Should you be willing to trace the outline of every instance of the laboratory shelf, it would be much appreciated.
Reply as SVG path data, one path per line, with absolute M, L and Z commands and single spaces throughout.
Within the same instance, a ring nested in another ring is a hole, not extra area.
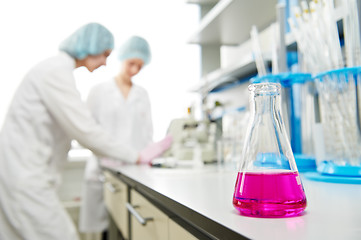
M 232 89 L 245 83 L 249 83 L 249 80 L 258 75 L 255 73 L 245 78 L 240 79 L 236 81 L 228 82 L 221 85 L 210 91 L 210 94 L 215 93 L 220 93 L 226 91 L 230 89 Z
M 225 109 L 221 111 L 213 113 L 211 113 L 210 118 L 212 120 L 217 120 L 222 118 L 226 115 L 239 112 L 243 112 L 247 110 L 248 109 L 244 106 L 237 106 L 239 107 L 228 108 L 230 109 Z
M 225 0 L 221 0 L 202 20 L 199 27 L 199 31 L 192 38 L 191 43 L 197 43 L 203 45 L 211 44 L 220 45 L 232 45 L 246 42 L 249 38 L 249 31 L 252 25 L 257 25 L 260 31 L 259 36 L 261 44 L 269 40 L 270 35 L 265 33 L 270 31 L 270 24 L 275 21 L 276 13 L 276 1 L 271 1 L 264 4 L 269 7 L 263 6 L 262 10 L 269 13 L 257 12 L 252 16 L 247 16 L 245 20 L 240 20 L 246 16 L 240 13 L 251 11 L 251 9 L 258 8 L 262 5 L 261 1 Z M 256 65 L 254 61 L 251 48 L 249 54 L 242 56 L 239 63 L 225 68 L 221 68 L 205 75 L 199 83 L 190 90 L 205 94 L 209 93 L 218 88 L 226 84 L 230 87 L 229 83 L 234 83 L 257 72 Z M 339 24 L 339 31 L 342 32 L 342 25 L 340 21 L 344 18 L 345 12 L 343 5 L 337 2 L 334 14 L 336 20 Z M 285 34 L 285 43 L 289 51 L 298 49 L 294 37 L 292 33 Z M 270 53 L 263 53 L 267 67 L 271 67 L 271 58 Z M 270 7 L 274 8 L 274 11 L 270 11 Z M 236 23 L 242 22 L 241 25 Z M 263 25 L 263 28 L 258 26 Z
M 250 1 L 248 0 L 221 0 L 215 5 L 201 21 L 198 28 L 189 41 L 189 43 L 205 45 L 237 45 L 249 39 L 250 31 L 252 26 L 255 24 L 260 32 L 276 20 L 276 8 L 277 0 L 267 0 L 269 1 L 257 0 Z
M 201 79 L 200 83 L 193 87 L 190 91 L 197 92 L 203 94 L 207 94 L 211 92 L 218 91 L 222 91 L 229 88 L 230 85 L 238 86 L 237 82 L 244 81 L 254 76 L 257 72 L 256 64 L 252 55 L 250 53 L 248 56 L 244 56 L 239 63 L 225 68 L 221 68 L 214 71 L 208 74 Z M 267 68 L 271 68 L 271 60 L 270 56 L 264 56 L 265 63 Z

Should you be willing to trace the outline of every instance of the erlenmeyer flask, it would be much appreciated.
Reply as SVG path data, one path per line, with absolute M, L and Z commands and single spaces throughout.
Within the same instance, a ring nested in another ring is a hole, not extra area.
M 279 83 L 262 83 L 258 84 L 251 84 L 248 88 L 250 92 L 250 104 L 251 116 L 243 148 L 242 155 L 233 198 L 233 206 L 243 215 L 258 217 L 287 217 L 296 215 L 304 211 L 306 204 L 306 198 L 302 184 L 298 172 L 282 118 L 280 108 L 280 92 L 281 87 Z

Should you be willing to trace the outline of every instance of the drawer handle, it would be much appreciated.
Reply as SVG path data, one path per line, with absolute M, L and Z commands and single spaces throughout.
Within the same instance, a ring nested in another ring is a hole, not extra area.
M 143 225 L 146 225 L 148 221 L 153 221 L 154 219 L 150 217 L 146 218 L 144 218 L 134 209 L 140 206 L 132 206 L 131 204 L 127 203 L 126 202 L 126 207 L 128 210 L 138 221 L 140 223 Z
M 115 193 L 120 192 L 120 189 L 118 189 L 115 187 L 114 187 L 112 183 L 108 182 L 105 184 L 105 185 L 108 190 L 112 193 Z

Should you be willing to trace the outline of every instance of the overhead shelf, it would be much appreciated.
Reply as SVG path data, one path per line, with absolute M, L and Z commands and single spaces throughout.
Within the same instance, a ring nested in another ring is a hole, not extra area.
M 211 92 L 215 89 L 221 88 L 225 85 L 233 83 L 238 81 L 257 72 L 256 65 L 250 48 L 250 53 L 242 56 L 242 61 L 229 67 L 225 68 L 221 68 L 210 73 L 203 77 L 199 84 L 191 90 L 202 93 L 207 94 Z M 343 18 L 345 14 L 343 6 L 336 6 L 334 15 L 337 21 L 339 21 Z M 291 33 L 287 33 L 285 37 L 286 44 L 289 48 L 295 45 L 295 41 L 294 37 Z M 261 44 L 265 44 L 269 39 L 270 35 L 262 34 L 270 31 L 270 29 L 266 28 L 259 34 Z M 270 53 L 265 53 L 264 51 L 263 56 L 265 59 L 266 68 L 271 66 L 271 58 Z M 246 40 L 250 39 L 248 36 Z M 270 25 L 270 23 L 267 24 Z
M 205 45 L 238 45 L 236 46 L 245 45 L 246 41 L 250 39 L 249 33 L 252 25 L 256 25 L 259 31 L 259 37 L 262 45 L 270 41 L 270 34 L 265 33 L 270 31 L 270 24 L 276 21 L 276 6 L 278 1 L 274 0 L 269 1 L 255 0 L 251 1 L 243 0 L 220 0 L 202 20 L 199 26 L 199 29 L 190 40 L 190 43 Z M 208 94 L 216 89 L 221 90 L 239 82 L 257 72 L 256 65 L 250 48 L 249 53 L 242 55 L 241 61 L 228 67 L 218 69 L 204 76 L 198 84 L 190 90 L 204 94 Z M 345 14 L 345 10 L 342 4 L 336 4 L 334 15 L 338 22 L 344 18 Z M 290 33 L 285 34 L 285 43 L 289 50 L 296 48 L 295 37 Z M 265 59 L 266 68 L 271 66 L 271 59 L 270 52 L 267 53 L 263 52 L 263 56 Z M 197 2 L 206 2 L 210 0 L 193 0 Z M 274 11 L 269 10 L 274 8 Z
M 209 74 L 201 79 L 200 83 L 192 88 L 191 91 L 198 92 L 202 94 L 207 94 L 216 89 L 235 82 L 240 81 L 248 76 L 254 75 L 257 71 L 256 65 L 252 54 L 248 55 L 250 56 L 245 56 L 242 58 L 242 62 L 229 67 L 217 70 Z M 271 60 L 270 56 L 265 56 L 265 62 L 267 68 L 271 65 Z
M 242 44 L 235 47 L 230 47 L 228 51 L 234 54 L 232 58 L 231 62 L 224 64 L 224 66 L 214 71 L 203 76 L 199 83 L 191 89 L 191 91 L 198 92 L 204 95 L 215 91 L 226 89 L 233 84 L 238 84 L 247 79 L 257 74 L 257 69 L 254 57 L 251 48 L 252 44 L 250 38 Z M 263 56 L 265 63 L 266 68 L 269 68 L 271 65 L 271 48 L 270 39 L 273 34 L 272 28 L 268 27 L 258 34 L 259 39 L 260 43 L 263 47 L 262 50 L 264 51 Z M 229 54 L 225 56 L 230 57 Z M 234 56 L 240 56 L 239 58 Z
M 253 1 L 245 0 L 220 0 L 208 13 L 201 21 L 198 29 L 188 42 L 188 43 L 206 45 L 238 45 L 249 39 L 250 31 L 252 26 L 255 24 L 260 32 L 271 24 L 270 23 L 276 21 L 276 10 L 277 0 L 251 0 Z

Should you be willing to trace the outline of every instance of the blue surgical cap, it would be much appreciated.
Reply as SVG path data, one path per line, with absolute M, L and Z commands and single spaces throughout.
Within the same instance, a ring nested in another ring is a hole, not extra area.
M 149 45 L 147 41 L 143 38 L 138 36 L 132 36 L 120 47 L 118 55 L 118 59 L 122 61 L 125 60 L 134 58 L 138 58 L 143 60 L 145 65 L 146 65 L 150 62 L 151 58 L 151 54 Z
M 59 49 L 62 51 L 64 51 L 73 57 L 77 59 L 83 59 L 89 55 L 96 55 L 100 54 L 109 49 L 114 49 L 114 39 L 112 33 L 106 28 L 100 24 L 96 23 L 90 23 L 83 26 L 77 30 L 60 44 Z

